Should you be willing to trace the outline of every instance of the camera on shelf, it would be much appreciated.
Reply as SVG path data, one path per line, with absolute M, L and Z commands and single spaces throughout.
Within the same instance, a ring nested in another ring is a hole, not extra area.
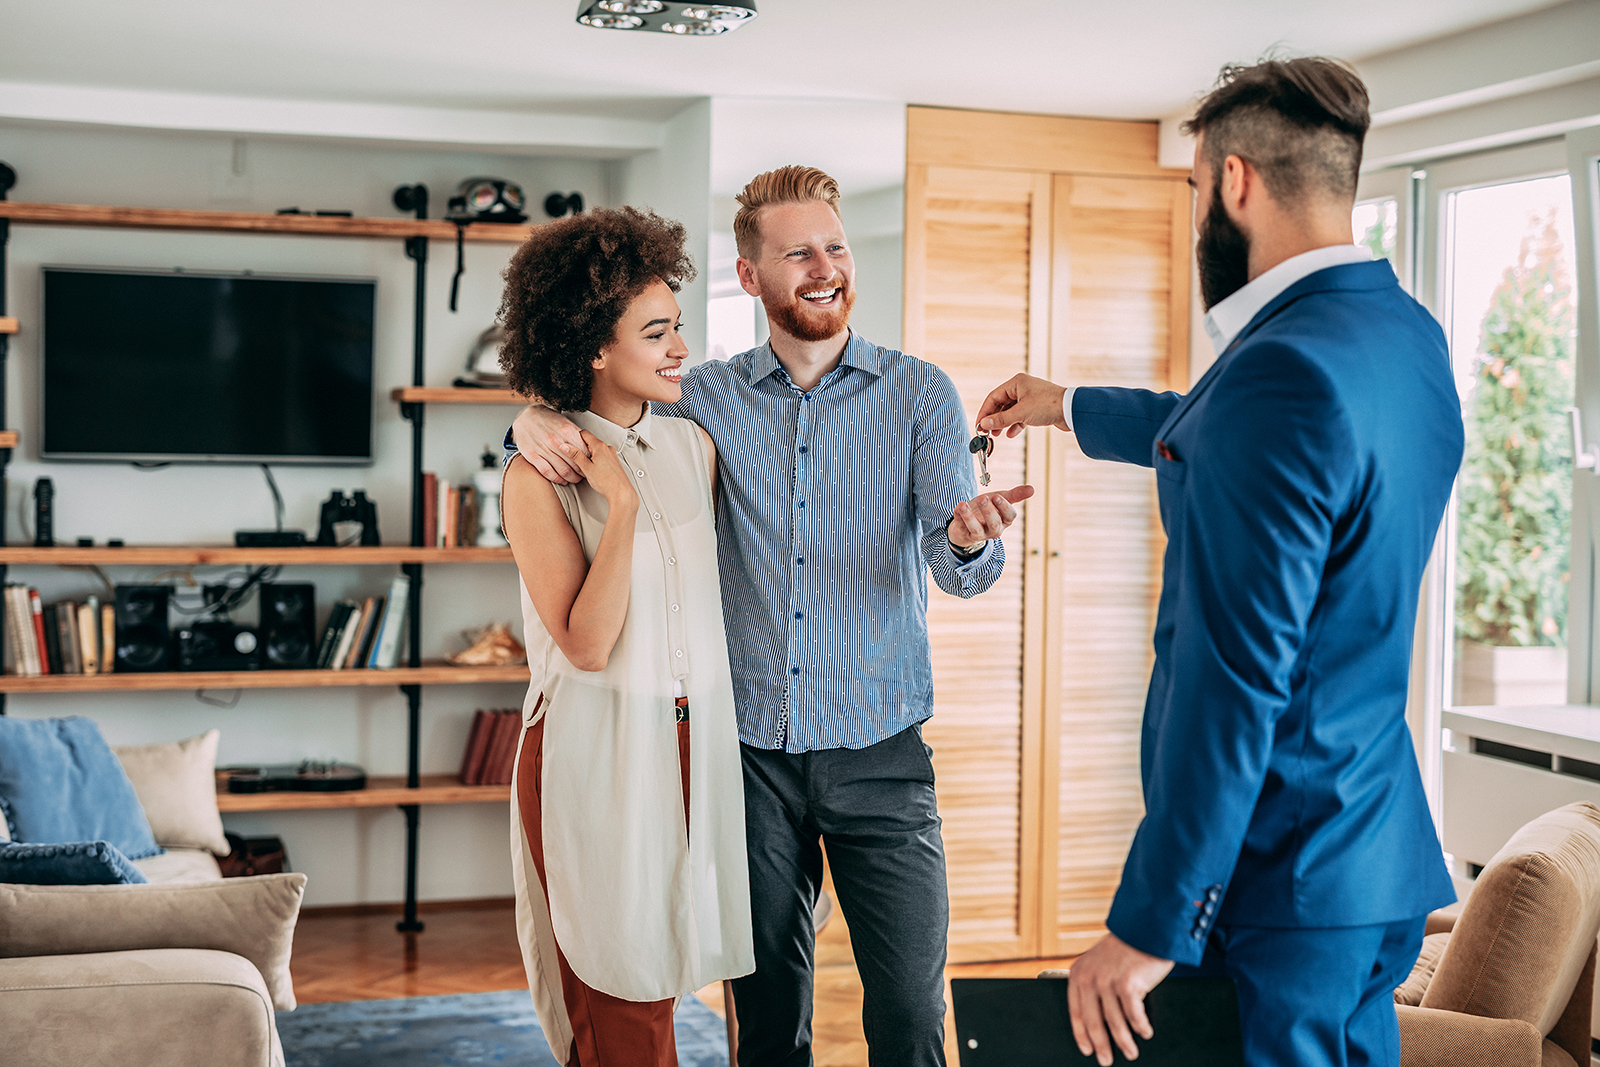
M 375 546 L 380 544 L 376 508 L 375 503 L 368 499 L 364 490 L 355 490 L 349 496 L 336 488 L 321 506 L 319 528 L 316 544 L 322 546 L 333 546 L 339 544 L 335 526 L 340 523 L 352 522 L 361 524 L 359 544 L 365 546 Z

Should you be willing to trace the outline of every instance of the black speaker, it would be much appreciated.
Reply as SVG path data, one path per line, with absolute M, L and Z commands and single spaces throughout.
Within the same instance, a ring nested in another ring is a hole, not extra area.
M 161 585 L 116 585 L 115 590 L 115 670 L 119 672 L 156 672 L 171 670 L 171 646 L 168 613 L 170 587 Z
M 312 667 L 316 650 L 314 585 L 309 583 L 262 583 L 259 591 L 260 603 L 259 633 L 262 639 L 262 666 L 271 669 L 307 669 Z

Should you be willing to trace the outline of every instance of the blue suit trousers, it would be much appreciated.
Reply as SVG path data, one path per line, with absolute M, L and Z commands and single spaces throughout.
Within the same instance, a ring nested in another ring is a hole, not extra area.
M 1426 916 L 1392 923 L 1338 928 L 1273 928 L 1218 924 L 1213 928 L 1199 966 L 1176 965 L 1172 976 L 1228 976 L 1237 983 L 1246 1067 L 1400 1067 L 1400 1046 L 1393 992 L 1408 975 L 1420 951 Z

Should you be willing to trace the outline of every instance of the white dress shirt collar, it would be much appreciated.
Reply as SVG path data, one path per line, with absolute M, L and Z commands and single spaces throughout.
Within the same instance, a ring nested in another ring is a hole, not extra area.
M 1265 306 L 1292 285 L 1313 273 L 1334 266 L 1370 261 L 1373 257 L 1369 248 L 1353 244 L 1321 247 L 1292 257 L 1266 271 L 1211 308 L 1204 321 L 1204 326 L 1218 356 Z

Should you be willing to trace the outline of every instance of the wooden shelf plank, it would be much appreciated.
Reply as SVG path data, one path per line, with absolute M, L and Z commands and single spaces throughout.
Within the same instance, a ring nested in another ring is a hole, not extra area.
M 0 334 L 17 334 L 19 327 L 18 320 L 14 317 L 0 316 Z
M 431 220 L 272 214 L 0 201 L 0 216 L 19 223 L 211 232 L 265 233 L 360 238 L 403 238 L 417 235 L 454 242 L 458 227 L 445 220 Z M 465 239 L 469 242 L 520 244 L 532 231 L 532 226 L 491 223 L 474 223 L 466 227 Z
M 524 406 L 529 403 L 528 399 L 510 390 L 471 388 L 432 387 L 406 387 L 393 389 L 390 397 L 396 402 L 407 402 L 471 404 L 498 404 Z
M 295 547 L 240 548 L 233 546 L 178 546 L 127 546 L 122 548 L 61 546 L 42 548 L 27 546 L 0 547 L 0 564 L 97 565 L 211 565 L 236 564 L 287 565 L 376 565 L 408 563 L 484 563 L 512 561 L 511 549 L 502 547 L 457 547 L 451 548 L 399 546 Z M 0 433 L 0 447 L 15 447 L 6 445 Z
M 250 689 L 469 684 L 474 683 L 528 683 L 530 675 L 526 665 L 458 667 L 440 662 L 417 668 L 330 670 L 264 670 L 248 671 L 119 673 L 88 675 L 69 674 L 32 677 L 0 675 L 0 693 L 26 693 Z
M 366 789 L 341 792 L 300 792 L 288 791 L 237 794 L 227 792 L 224 778 L 218 774 L 217 807 L 223 812 L 339 809 L 394 806 L 410 804 L 429 805 L 492 802 L 507 802 L 510 797 L 510 785 L 464 786 L 452 775 L 421 775 L 419 789 L 408 789 L 405 776 L 370 776 Z
M 0 448 L 9 449 L 18 447 L 20 439 L 19 431 L 0 431 Z

